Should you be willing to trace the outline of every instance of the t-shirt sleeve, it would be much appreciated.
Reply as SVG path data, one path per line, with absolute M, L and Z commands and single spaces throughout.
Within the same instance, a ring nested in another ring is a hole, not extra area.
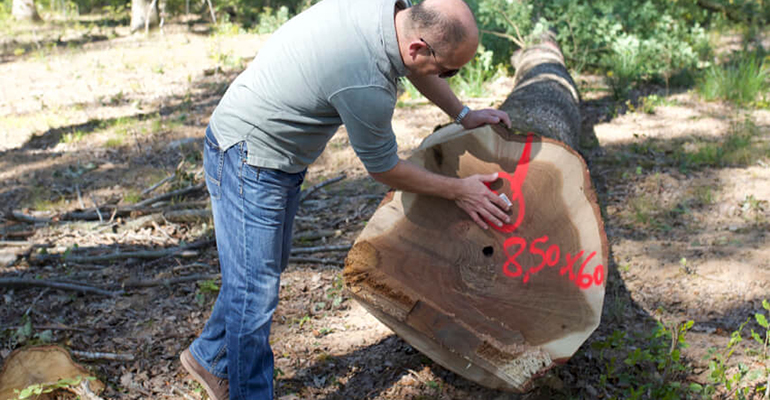
M 383 88 L 375 86 L 347 88 L 337 92 L 330 97 L 330 101 L 339 114 L 348 132 L 350 143 L 367 170 L 371 173 L 385 172 L 395 167 L 399 160 L 397 153 L 397 144 L 391 123 L 395 102 L 394 96 Z

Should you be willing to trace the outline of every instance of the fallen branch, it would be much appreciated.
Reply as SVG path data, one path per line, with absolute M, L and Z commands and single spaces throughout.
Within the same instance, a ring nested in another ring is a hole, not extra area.
M 94 205 L 95 212 L 96 212 L 99 219 L 100 223 L 103 223 L 104 222 L 102 214 L 100 211 L 98 203 L 96 201 L 93 196 L 90 196 L 90 198 Z
M 316 258 L 308 257 L 290 257 L 288 262 L 297 263 L 301 263 L 316 264 L 327 265 L 344 266 L 344 262 L 333 260 Z
M 160 250 L 141 251 L 133 252 L 121 252 L 89 256 L 77 256 L 70 254 L 57 254 L 35 255 L 29 261 L 61 260 L 70 262 L 86 264 L 100 262 L 134 258 L 137 259 L 155 259 L 177 255 L 184 257 L 188 257 L 197 255 L 197 253 L 189 251 L 196 249 L 215 243 L 214 239 L 210 239 L 194 243 L 189 245 Z
M 175 178 L 177 173 L 173 173 L 150 187 L 142 191 L 141 193 L 143 196 L 148 194 L 150 193 L 167 182 Z
M 115 205 L 109 204 L 98 206 L 93 210 L 85 211 L 74 211 L 61 214 L 57 219 L 64 221 L 97 220 L 104 221 L 104 213 L 111 213 L 111 220 L 117 216 L 124 217 L 136 212 L 140 213 L 145 212 L 154 213 L 160 210 L 150 208 L 156 203 L 170 199 L 174 197 L 181 196 L 200 190 L 205 186 L 205 182 L 163 194 L 126 207 L 119 207 Z M 14 219 L 19 221 L 33 224 L 40 223 L 51 223 L 56 221 L 51 218 L 40 218 L 25 214 L 19 211 L 12 211 L 11 216 Z M 208 201 L 203 202 L 192 202 L 188 203 L 191 207 L 208 205 Z M 177 209 L 181 205 L 171 205 L 168 209 Z M 91 199 L 96 205 L 96 203 L 92 197 Z
M 40 218 L 25 214 L 19 211 L 11 211 L 11 217 L 16 220 L 21 222 L 32 223 L 32 224 L 43 223 L 47 224 L 52 222 L 52 219 L 48 218 Z
M 114 296 L 118 293 L 94 287 L 76 284 L 51 281 L 36 279 L 14 278 L 0 278 L 0 287 L 22 288 L 31 287 L 44 287 L 62 290 L 77 291 L 77 292 L 107 296 Z
M 317 231 L 309 232 L 304 232 L 293 235 L 293 240 L 298 241 L 302 241 L 315 240 L 328 237 L 334 237 L 342 234 L 341 230 L 321 230 Z
M 93 360 L 101 360 L 124 361 L 133 361 L 135 357 L 131 354 L 106 353 L 104 352 L 87 352 L 83 351 L 71 350 L 71 354 L 77 358 Z
M 87 333 L 87 332 L 91 332 L 94 330 L 90 330 L 81 328 L 63 326 L 49 325 L 33 325 L 32 327 L 34 331 L 56 330 L 59 331 L 71 331 Z M 21 326 L 5 326 L 0 328 L 0 332 L 12 330 L 14 331 L 24 327 Z
M 327 180 L 315 185 L 310 188 L 303 191 L 300 195 L 299 203 L 301 203 L 305 200 L 311 195 L 318 190 L 324 187 L 340 181 L 346 178 L 345 174 Z
M 79 204 L 81 208 L 81 209 L 85 209 L 85 205 L 82 199 L 82 195 L 78 184 L 76 184 L 75 187 Z
M 14 241 L 0 240 L 0 246 L 4 246 L 11 247 L 16 246 L 20 247 L 31 246 L 35 245 L 35 243 L 28 241 Z
M 192 275 L 179 277 L 166 279 L 156 280 L 134 281 L 128 281 L 121 285 L 125 288 L 142 288 L 162 286 L 169 286 L 175 284 L 183 283 L 192 281 L 209 280 L 220 278 L 221 274 L 196 274 Z
M 353 247 L 349 244 L 347 245 L 326 246 L 312 247 L 298 247 L 291 250 L 291 255 L 298 254 L 303 254 L 325 252 L 346 251 Z
M 140 202 L 135 204 L 128 209 L 132 210 L 137 210 L 150 205 L 157 202 L 172 198 L 177 196 L 181 196 L 203 189 L 205 185 L 205 182 L 201 182 L 201 183 L 194 185 L 189 186 L 185 188 L 169 192 L 163 194 Z
M 181 222 L 195 222 L 203 220 L 207 220 L 213 218 L 212 213 L 210 209 L 188 209 L 186 210 L 177 210 L 164 212 L 162 215 L 167 221 L 176 223 Z

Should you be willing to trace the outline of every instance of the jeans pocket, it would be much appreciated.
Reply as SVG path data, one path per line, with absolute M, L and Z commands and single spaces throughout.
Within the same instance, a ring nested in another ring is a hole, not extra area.
M 222 151 L 210 128 L 207 128 L 204 143 L 203 155 L 206 184 L 207 188 L 212 199 L 217 200 L 221 199 L 221 185 L 224 160 L 224 151 Z

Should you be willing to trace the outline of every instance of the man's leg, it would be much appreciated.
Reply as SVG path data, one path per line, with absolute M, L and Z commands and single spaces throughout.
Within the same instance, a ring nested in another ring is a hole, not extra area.
M 227 392 L 228 362 L 226 349 L 225 318 L 227 307 L 227 285 L 223 285 L 218 296 L 210 317 L 200 336 L 189 347 L 190 355 L 182 354 L 182 363 L 204 386 L 211 397 L 216 399 L 229 398 Z M 206 182 L 212 205 L 218 254 L 220 259 L 228 260 L 232 258 L 228 253 L 238 250 L 229 244 L 236 242 L 240 232 L 230 228 L 238 225 L 237 221 L 227 220 L 231 216 L 222 211 L 238 201 L 238 190 L 231 187 L 238 181 L 237 176 L 238 170 L 232 170 L 233 162 L 227 163 L 228 170 L 225 170 L 225 153 L 219 146 L 211 130 L 207 128 L 204 143 L 204 169 Z M 220 262 L 223 283 L 227 281 L 228 269 Z M 232 148 L 228 153 L 231 158 L 234 153 L 238 161 L 237 148 Z M 224 181 L 230 185 L 223 188 L 222 182 L 225 174 L 229 175 Z
M 252 167 L 245 163 L 247 155 L 245 148 L 242 154 L 240 203 L 228 209 L 227 213 L 240 214 L 239 218 L 227 218 L 241 220 L 241 226 L 228 228 L 240 231 L 238 250 L 231 252 L 233 267 L 229 270 L 227 297 L 228 310 L 225 317 L 228 361 L 228 372 L 231 399 L 273 399 L 273 354 L 269 344 L 270 325 L 278 300 L 280 274 L 289 253 L 291 222 L 296 211 L 299 191 L 305 173 L 291 174 L 273 170 Z

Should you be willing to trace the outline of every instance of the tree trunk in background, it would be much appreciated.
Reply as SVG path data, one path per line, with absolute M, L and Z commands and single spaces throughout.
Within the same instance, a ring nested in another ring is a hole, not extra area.
M 573 148 L 580 132 L 579 96 L 564 65 L 559 48 L 546 42 L 518 53 L 512 61 L 517 68 L 515 89 L 501 108 L 512 116 L 515 132 L 488 126 L 468 131 L 457 125 L 448 126 L 427 137 L 410 160 L 427 169 L 446 176 L 461 177 L 499 172 L 501 178 L 489 187 L 512 202 L 511 224 L 482 231 L 453 201 L 398 191 L 388 194 L 357 239 L 346 260 L 344 279 L 353 297 L 404 340 L 447 369 L 487 387 L 523 392 L 532 388 L 534 379 L 556 364 L 566 362 L 599 325 L 606 281 L 609 250 L 601 216 L 585 162 Z
M 159 15 L 158 2 L 149 0 L 132 0 L 131 9 L 131 24 L 130 22 L 131 32 L 135 32 L 139 30 L 144 29 L 148 15 L 149 17 L 150 26 L 157 26 L 159 22 Z M 152 9 L 150 10 L 151 5 Z
M 568 145 L 574 150 L 578 150 L 581 125 L 581 118 L 579 108 L 580 98 L 575 83 L 566 68 L 562 53 L 550 34 L 546 34 L 540 43 L 518 51 L 511 58 L 511 63 L 516 71 L 514 90 L 500 107 L 510 115 L 514 131 L 533 132 L 539 135 L 558 140 Z
M 12 15 L 16 20 L 31 21 L 40 21 L 41 19 L 36 9 L 35 5 L 34 0 L 13 0 L 12 7 Z

